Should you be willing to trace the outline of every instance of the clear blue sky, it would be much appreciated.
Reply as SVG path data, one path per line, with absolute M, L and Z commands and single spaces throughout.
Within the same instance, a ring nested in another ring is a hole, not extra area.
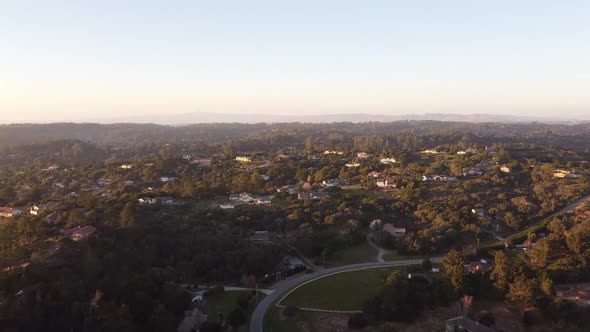
M 75 120 L 92 118 L 203 111 L 301 114 L 334 113 L 366 113 L 399 114 L 435 112 L 464 113 L 493 113 L 590 118 L 590 1 L 477 1 L 344 1 L 237 1 L 106 1 L 19 1 L 3 1 L 0 7 L 0 110 L 2 122 Z

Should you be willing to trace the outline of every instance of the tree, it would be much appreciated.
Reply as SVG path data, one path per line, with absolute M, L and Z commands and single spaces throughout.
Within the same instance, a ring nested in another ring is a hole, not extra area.
M 553 283 L 552 279 L 548 277 L 547 273 L 543 273 L 539 278 L 539 286 L 542 292 L 547 295 L 551 295 L 551 294 L 553 290 Z
M 524 315 L 524 311 L 526 307 L 527 302 L 534 297 L 534 291 L 536 284 L 534 279 L 528 279 L 523 276 L 518 276 L 509 286 L 509 291 L 507 297 L 509 300 L 522 302 L 522 315 Z
M 454 288 L 458 290 L 463 287 L 464 279 L 464 259 L 460 252 L 453 249 L 448 252 L 443 258 L 442 263 L 442 272 L 445 277 L 449 279 Z
M 309 136 L 308 136 L 305 141 L 305 145 L 306 151 L 309 155 L 310 154 L 314 152 L 314 148 L 313 137 Z
M 502 292 L 505 292 L 507 289 L 510 281 L 511 273 L 511 263 L 509 259 L 506 254 L 502 251 L 497 251 L 494 258 L 495 264 L 490 276 L 490 279 L 492 279 L 495 287 Z
M 137 220 L 135 206 L 132 202 L 127 202 L 129 203 L 126 203 L 122 212 L 121 213 L 121 227 L 126 228 L 132 228 L 137 226 Z

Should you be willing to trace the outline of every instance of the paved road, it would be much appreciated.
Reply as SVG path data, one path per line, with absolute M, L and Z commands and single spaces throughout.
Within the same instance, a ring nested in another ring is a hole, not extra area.
M 379 247 L 374 241 L 374 237 L 373 233 L 368 233 L 367 236 L 367 241 L 369 245 L 376 249 L 378 252 L 376 259 L 379 262 L 383 262 L 385 261 L 383 257 L 388 253 L 392 252 L 391 251 L 384 248 Z
M 252 315 L 249 328 L 249 332 L 263 332 L 264 318 L 266 313 L 272 306 L 277 300 L 281 300 L 297 288 L 316 279 L 339 273 L 358 270 L 369 269 L 384 267 L 399 266 L 416 265 L 421 263 L 423 259 L 414 259 L 410 260 L 405 260 L 382 262 L 374 262 L 355 264 L 325 269 L 308 274 L 301 275 L 282 284 L 259 303 Z M 441 262 L 441 257 L 430 258 L 432 262 Z

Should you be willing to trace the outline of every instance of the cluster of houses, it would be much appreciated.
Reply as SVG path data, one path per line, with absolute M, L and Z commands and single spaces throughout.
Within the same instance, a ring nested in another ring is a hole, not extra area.
M 169 206 L 178 205 L 182 204 L 182 202 L 172 197 L 142 197 L 138 199 L 138 203 L 141 205 L 155 205 L 159 204 Z
M 583 176 L 582 174 L 575 173 L 569 170 L 559 169 L 558 169 L 554 171 L 553 176 L 553 177 L 558 178 L 579 178 Z
M 422 177 L 422 181 L 429 182 L 449 182 L 456 181 L 457 179 L 457 177 L 450 176 L 446 175 L 423 175 Z
M 224 203 L 220 205 L 220 208 L 225 209 L 232 209 L 236 206 L 242 204 L 271 204 L 272 200 L 276 196 L 272 195 L 263 196 L 252 194 L 245 192 L 237 194 L 229 194 L 229 203 Z

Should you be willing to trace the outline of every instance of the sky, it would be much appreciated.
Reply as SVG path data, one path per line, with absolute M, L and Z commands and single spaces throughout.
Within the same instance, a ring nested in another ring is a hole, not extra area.
M 365 113 L 397 115 L 431 113 L 490 113 L 575 119 L 590 119 L 590 1 L 501 0 L 375 1 L 320 0 L 310 1 L 238 1 L 158 1 L 142 0 L 60 1 L 0 0 L 0 122 L 49 122 L 197 112 L 284 114 L 308 114 Z

